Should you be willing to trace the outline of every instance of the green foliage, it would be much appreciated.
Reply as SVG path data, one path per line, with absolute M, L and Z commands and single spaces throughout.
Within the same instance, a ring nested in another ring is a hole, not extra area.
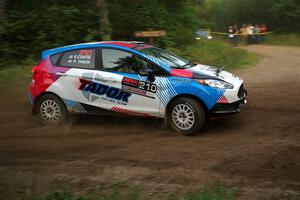
M 198 26 L 198 21 L 195 9 L 190 1 L 184 0 L 177 1 L 163 0 L 165 1 L 157 0 L 112 0 L 108 2 L 110 7 L 110 20 L 112 23 L 112 39 L 131 40 L 135 40 L 138 38 L 134 38 L 134 31 L 155 30 L 167 30 L 167 36 L 158 40 L 159 45 L 164 47 L 167 46 L 185 46 L 191 43 L 194 37 L 194 33 Z
M 140 190 L 134 187 L 130 189 L 127 185 L 118 183 L 111 186 L 112 187 L 106 188 L 101 186 L 89 191 L 83 193 L 73 192 L 70 188 L 64 187 L 60 189 L 51 192 L 45 195 L 36 195 L 29 191 L 22 192 L 20 200 L 136 200 L 145 199 L 145 197 L 141 198 Z M 213 186 L 206 185 L 203 189 L 197 192 L 189 193 L 184 195 L 170 194 L 167 200 L 232 200 L 236 199 L 238 191 L 225 188 L 218 180 Z M 147 199 L 153 199 L 148 197 Z
M 210 186 L 206 184 L 203 189 L 198 192 L 190 193 L 187 194 L 182 197 L 179 197 L 173 194 L 172 196 L 171 194 L 168 200 L 232 200 L 236 199 L 238 191 L 236 190 L 229 190 L 224 187 L 219 181 L 216 181 L 215 186 L 211 187 L 208 187 Z
M 294 46 L 300 46 L 300 34 L 271 34 L 266 37 L 266 39 L 265 43 L 271 45 L 277 45 Z
M 35 63 L 32 59 L 27 59 L 22 62 L 23 63 L 10 65 L 0 67 L 0 91 L 5 93 L 9 88 L 8 86 L 17 84 L 19 86 L 24 86 L 24 84 L 29 85 L 30 80 L 32 75 L 31 70 Z
M 157 38 L 156 42 L 158 46 L 172 48 L 185 48 L 193 43 L 194 33 L 198 28 L 210 28 L 217 30 L 226 31 L 229 24 L 256 23 L 266 23 L 273 30 L 284 32 L 300 32 L 300 0 L 294 0 L 179 0 L 177 1 L 171 0 L 82 0 L 78 3 L 71 0 L 51 0 L 47 1 L 33 0 L 0 0 L 0 63 L 7 63 L 18 62 L 29 57 L 37 59 L 43 50 L 64 45 L 112 38 L 114 40 L 148 40 L 134 37 L 134 31 L 153 30 L 157 30 L 162 29 L 167 31 L 167 36 L 162 38 Z M 107 7 L 99 7 L 99 2 L 106 2 Z
M 199 17 L 205 19 L 210 22 L 210 28 L 217 30 L 227 30 L 227 26 L 231 24 L 256 23 L 266 23 L 273 30 L 280 31 L 295 32 L 300 31 L 300 1 L 298 0 L 231 0 L 205 0 L 200 6 L 201 12 L 199 12 Z
M 214 40 L 197 40 L 194 44 L 182 49 L 169 48 L 169 50 L 175 52 L 185 58 L 194 62 L 204 64 L 215 66 L 225 66 L 225 70 L 234 70 L 246 65 L 254 64 L 258 61 L 260 57 L 256 54 L 239 48 L 234 48 L 227 44 L 224 40 L 215 38 Z
M 7 1 L 5 9 L 7 11 L 3 27 L 4 31 L 0 35 L 1 42 L 0 47 L 0 55 L 2 55 L 2 61 L 16 60 L 23 59 L 31 55 L 37 56 L 43 50 L 68 44 L 71 44 L 83 42 L 87 39 L 90 40 L 100 37 L 97 33 L 97 16 L 91 7 L 81 7 L 75 4 L 68 5 L 67 1 L 63 3 L 58 1 L 45 2 L 24 0 L 22 5 L 22 3 Z M 84 3 L 78 4 L 83 6 Z M 32 8 L 28 6 L 32 4 Z
M 101 10 L 98 5 L 97 1 L 83 0 L 79 3 L 75 3 L 70 0 L 52 0 L 48 1 L 30 0 L 2 0 L 0 6 L 0 13 L 6 13 L 0 15 L 2 21 L 0 29 L 0 62 L 9 62 L 22 60 L 30 56 L 36 59 L 43 50 L 70 44 L 106 39 L 110 38 L 110 32 L 113 40 L 137 40 L 134 37 L 134 32 L 139 30 L 141 31 L 151 29 L 156 30 L 160 29 L 167 30 L 168 34 L 165 38 L 158 39 L 159 46 L 185 46 L 191 43 L 194 36 L 194 32 L 197 28 L 198 20 L 194 7 L 193 1 L 187 0 L 174 1 L 168 0 L 113 0 L 107 1 L 108 10 Z M 108 18 L 104 24 L 103 19 L 100 11 L 108 13 Z

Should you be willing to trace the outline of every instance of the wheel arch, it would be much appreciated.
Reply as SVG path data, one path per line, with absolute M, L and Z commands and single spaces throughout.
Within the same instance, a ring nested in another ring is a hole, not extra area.
M 207 106 L 202 99 L 194 95 L 188 94 L 182 94 L 178 95 L 172 98 L 168 103 L 166 107 L 165 114 L 166 117 L 168 112 L 169 112 L 170 106 L 173 102 L 180 98 L 184 97 L 188 97 L 193 99 L 200 103 L 200 104 L 202 107 L 204 111 L 206 116 L 210 115 L 209 114 L 209 110 Z
M 37 104 L 38 102 L 43 96 L 51 94 L 49 95 L 53 95 L 60 99 L 65 107 L 66 107 L 66 106 L 62 98 L 58 95 L 52 92 L 47 91 L 42 93 L 41 93 L 36 97 L 35 98 L 33 104 L 32 110 L 32 114 L 35 115 L 37 114 Z

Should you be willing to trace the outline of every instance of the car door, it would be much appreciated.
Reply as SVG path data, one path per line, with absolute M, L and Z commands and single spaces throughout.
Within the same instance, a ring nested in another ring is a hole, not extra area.
M 57 80 L 47 90 L 60 96 L 63 100 L 67 107 L 70 112 L 85 113 L 87 112 L 86 105 L 98 106 L 98 104 L 93 101 L 97 98 L 90 90 L 86 90 L 86 87 L 93 82 L 97 73 L 95 69 L 98 67 L 97 60 L 97 56 L 98 49 L 94 48 L 86 48 L 82 49 L 77 49 L 71 50 L 58 54 L 51 56 L 51 60 L 53 67 L 51 72 L 53 77 Z
M 145 115 L 155 116 L 159 117 L 160 113 L 160 102 L 156 92 L 157 92 L 157 84 L 148 80 L 148 77 L 139 75 L 138 71 L 146 67 L 147 63 L 146 61 L 142 62 L 144 60 L 139 60 L 140 58 L 132 52 L 127 51 L 115 48 L 102 48 L 102 68 L 103 66 L 102 78 L 104 82 L 111 87 L 119 89 L 123 94 L 119 95 L 116 101 L 107 101 L 106 104 L 111 104 L 112 110 L 140 116 Z M 122 95 L 126 95 L 124 99 L 121 97 Z

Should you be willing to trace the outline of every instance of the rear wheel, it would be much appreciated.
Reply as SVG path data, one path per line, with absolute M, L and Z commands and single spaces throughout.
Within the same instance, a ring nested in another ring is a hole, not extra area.
M 65 107 L 61 99 L 56 96 L 51 94 L 47 94 L 47 95 L 42 96 L 39 100 L 37 104 L 38 114 L 41 121 L 44 125 L 51 126 L 55 126 L 60 125 L 64 122 L 66 121 L 66 116 L 67 112 Z
M 186 97 L 182 97 L 174 101 L 170 106 L 170 108 L 168 114 L 168 122 L 171 127 L 175 130 L 184 134 L 188 136 L 193 135 L 199 131 L 204 126 L 206 117 L 203 109 L 200 103 L 195 100 L 191 98 Z

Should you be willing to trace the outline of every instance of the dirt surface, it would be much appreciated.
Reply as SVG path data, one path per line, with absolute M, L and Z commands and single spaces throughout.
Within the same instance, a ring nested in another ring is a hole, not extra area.
M 273 199 L 300 199 L 300 48 L 265 46 L 251 46 L 245 48 L 259 53 L 265 57 L 256 65 L 237 72 L 245 80 L 245 84 L 249 92 L 250 106 L 246 111 L 230 118 L 218 121 L 210 122 L 202 133 L 194 137 L 182 136 L 169 130 L 162 129 L 160 122 L 156 120 L 88 117 L 75 117 L 70 123 L 59 129 L 46 128 L 41 126 L 36 118 L 30 115 L 30 107 L 26 99 L 27 89 L 27 80 L 21 80 L 4 94 L 1 94 L 0 135 L 0 199 L 6 200 L 18 198 L 17 192 L 29 187 L 39 192 L 43 192 L 56 185 L 64 183 L 70 184 L 77 188 L 85 188 L 101 183 L 114 183 L 120 181 L 126 181 L 132 184 L 141 186 L 145 196 L 163 197 L 170 192 L 180 192 L 192 191 L 200 188 L 207 182 L 213 182 L 218 179 L 227 186 L 240 189 L 239 199 Z

